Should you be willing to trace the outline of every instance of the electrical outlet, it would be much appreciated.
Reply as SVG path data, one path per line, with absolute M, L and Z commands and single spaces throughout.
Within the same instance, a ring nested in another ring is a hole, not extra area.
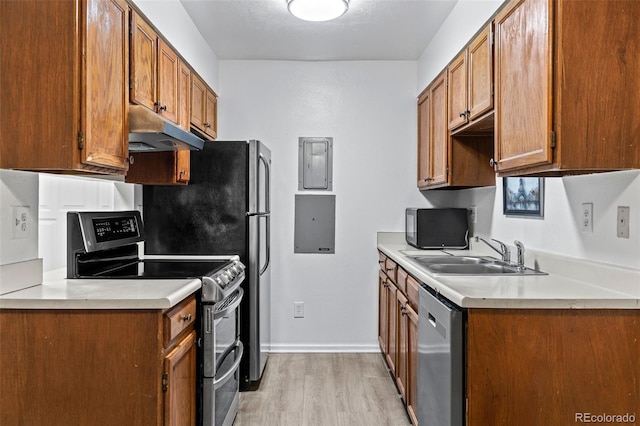
M 471 209 L 471 216 L 470 218 L 472 223 L 477 223 L 478 218 L 477 214 L 478 214 L 477 210 L 477 206 L 471 206 L 470 211 Z
M 630 211 L 630 207 L 626 206 L 617 206 L 617 234 L 618 238 L 629 238 L 629 229 Z
M 582 228 L 582 232 L 587 233 L 593 233 L 593 203 L 582 203 L 582 213 L 581 218 Z
M 294 302 L 294 318 L 304 318 L 304 302 Z
M 31 227 L 30 220 L 30 206 L 12 206 L 12 239 L 25 239 L 29 237 L 30 227 Z

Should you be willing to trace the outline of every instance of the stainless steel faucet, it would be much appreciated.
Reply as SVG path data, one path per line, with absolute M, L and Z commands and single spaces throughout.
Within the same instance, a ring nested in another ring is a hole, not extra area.
M 517 249 L 517 266 L 519 271 L 520 271 L 524 270 L 525 266 L 524 265 L 524 251 L 525 251 L 523 243 L 515 239 L 514 243 Z
M 503 262 L 510 262 L 510 250 L 508 246 L 502 242 L 496 239 L 491 239 L 500 245 L 500 249 L 497 248 L 483 237 L 475 236 L 476 242 L 481 241 L 488 245 L 488 246 L 501 255 Z

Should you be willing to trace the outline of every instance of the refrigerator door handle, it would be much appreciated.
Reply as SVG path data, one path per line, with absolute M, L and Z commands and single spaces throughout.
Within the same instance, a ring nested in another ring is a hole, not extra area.
M 265 170 L 265 212 L 270 212 L 270 165 L 268 159 L 260 152 L 259 157 L 260 161 L 264 164 Z
M 270 264 L 270 216 L 266 214 L 266 227 L 265 231 L 266 235 L 266 260 L 264 265 L 261 269 L 259 273 L 259 275 L 261 275 L 266 271 Z

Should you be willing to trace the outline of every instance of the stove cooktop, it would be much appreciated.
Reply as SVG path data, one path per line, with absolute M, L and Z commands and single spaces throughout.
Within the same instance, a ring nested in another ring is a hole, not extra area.
M 139 260 L 131 263 L 106 270 L 84 278 L 110 278 L 125 279 L 129 278 L 134 279 L 138 278 L 155 279 L 169 279 L 200 278 L 206 276 L 211 276 L 218 271 L 231 264 L 231 260 L 168 260 Z

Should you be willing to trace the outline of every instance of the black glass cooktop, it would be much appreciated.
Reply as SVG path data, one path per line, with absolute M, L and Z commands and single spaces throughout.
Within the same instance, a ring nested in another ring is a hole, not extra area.
M 93 274 L 91 278 L 116 278 L 120 279 L 135 278 L 164 279 L 169 279 L 200 278 L 204 276 L 209 276 L 229 264 L 230 260 L 139 260 L 135 262 L 106 269 L 104 271 Z

